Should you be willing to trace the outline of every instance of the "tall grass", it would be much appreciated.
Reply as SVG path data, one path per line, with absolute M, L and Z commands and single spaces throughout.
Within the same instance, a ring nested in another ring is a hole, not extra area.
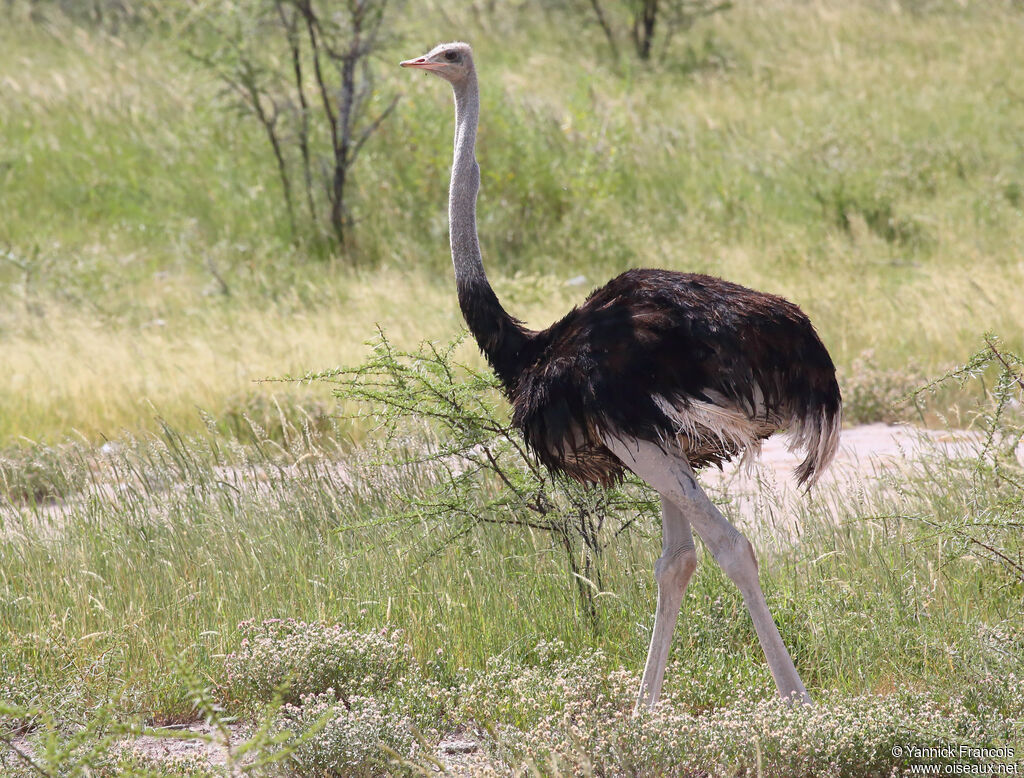
M 425 728 L 432 744 L 457 723 L 493 722 L 493 759 L 511 761 L 556 750 L 565 771 L 577 760 L 627 753 L 649 772 L 708 759 L 753 760 L 744 743 L 720 744 L 754 702 L 772 697 L 773 684 L 739 593 L 707 555 L 688 591 L 674 645 L 664 711 L 655 719 L 620 728 L 646 648 L 655 593 L 650 570 L 659 547 L 654 515 L 602 554 L 597 630 L 581 607 L 561 550 L 545 536 L 482 523 L 462 541 L 436 551 L 436 523 L 394 531 L 389 518 L 428 493 L 436 474 L 421 466 L 382 468 L 359 451 L 340 452 L 312 431 L 283 422 L 281 437 L 246 447 L 212 429 L 204 438 L 185 438 L 171 430 L 100 451 L 84 448 L 32 462 L 50 468 L 45 501 L 24 488 L 0 504 L 0 700 L 46 712 L 60 733 L 99 710 L 157 725 L 194 721 L 198 682 L 231 713 L 259 716 L 282 678 L 300 684 L 280 726 L 300 734 L 327 715 L 331 722 L 303 753 L 309 769 L 357 757 L 357 769 L 383 769 L 370 731 L 376 726 L 419 753 L 408 727 Z M 816 718 L 782 724 L 785 712 L 757 702 L 764 738 L 788 731 L 791 745 L 767 745 L 771 764 L 787 764 L 804 733 L 870 726 L 874 737 L 812 757 L 808 763 L 891 764 L 878 738 L 910 737 L 919 728 L 972 742 L 1004 744 L 1021 705 L 1016 680 L 1024 670 L 1019 585 L 999 564 L 955 545 L 932 527 L 959 526 L 965 510 L 1003 515 L 1007 496 L 975 462 L 926 457 L 887 488 L 825 491 L 799 508 L 799 534 L 785 537 L 733 516 L 758 542 L 762 583 L 777 623 L 811 691 L 828 702 Z M 650 738 L 674 716 L 693 743 L 681 752 Z M 359 690 L 391 666 L 372 698 Z M 356 697 L 335 697 L 346 683 L 356 683 Z M 581 745 L 579 727 L 589 728 L 593 743 Z
M 604 553 L 599 631 L 592 630 L 564 568 L 563 551 L 542 536 L 481 525 L 468 540 L 431 557 L 433 525 L 395 535 L 382 517 L 402 511 L 430 484 L 429 472 L 384 470 L 355 456 L 342 466 L 295 435 L 287 445 L 266 441 L 258 450 L 243 449 L 219 437 L 190 442 L 169 431 L 116 452 L 71 457 L 53 467 L 80 470 L 51 483 L 87 485 L 84 491 L 44 503 L 6 503 L 1 509 L 0 619 L 7 637 L 0 652 L 16 697 L 65 688 L 66 699 L 84 704 L 122 694 L 125 706 L 162 720 L 189 716 L 190 704 L 179 682 L 166 672 L 174 656 L 184 658 L 205 675 L 217 677 L 218 657 L 236 647 L 236 625 L 244 620 L 288 617 L 346 623 L 365 630 L 385 625 L 403 629 L 420 662 L 441 655 L 449 673 L 460 667 L 482 667 L 490 656 L 523 652 L 542 639 L 561 639 L 574 651 L 600 646 L 611 660 L 635 667 L 643 658 L 654 591 L 649 571 L 658 550 L 654 528 L 648 525 Z M 765 547 L 761 559 L 764 583 L 781 629 L 810 685 L 859 693 L 900 687 L 947 688 L 984 667 L 984 630 L 1020 615 L 1018 593 L 972 557 L 957 558 L 904 517 L 922 510 L 940 522 L 953 521 L 962 509 L 960 481 L 949 477 L 913 493 L 869 495 L 860 503 L 829 493 L 810 503 L 801 516 L 802 533 L 797 543 Z M 702 706 L 728 697 L 736 669 L 771 684 L 740 597 L 714 564 L 704 565 L 687 597 L 677 649 L 682 668 L 673 681 L 675 694 Z
M 512 309 L 536 326 L 545 326 L 592 286 L 630 265 L 651 265 L 710 272 L 791 297 L 807 310 L 843 366 L 871 347 L 884 368 L 916 358 L 930 371 L 955 359 L 986 328 L 1013 333 L 1020 318 L 1021 162 L 1019 133 L 1024 107 L 1006 74 L 1014 71 L 1021 12 L 1012 4 L 980 3 L 908 13 L 899 5 L 746 3 L 701 23 L 691 36 L 692 60 L 678 52 L 650 69 L 612 68 L 600 55 L 599 33 L 553 11 L 528 8 L 514 16 L 479 17 L 465 7 L 429 6 L 417 20 L 400 19 L 393 60 L 445 38 L 470 37 L 479 53 L 484 101 L 479 153 L 484 179 L 480 221 L 485 257 Z M 327 263 L 289 244 L 274 173 L 257 129 L 228 113 L 213 81 L 189 61 L 174 38 L 132 32 L 121 39 L 56 21 L 42 29 L 16 17 L 0 31 L 0 131 L 3 210 L 0 214 L 0 337 L 7 364 L 0 388 L 5 407 L 0 437 L 58 440 L 74 427 L 92 438 L 125 429 L 153 428 L 156 414 L 196 430 L 193 402 L 220 411 L 252 377 L 351 361 L 378 321 L 396 336 L 449 334 L 458 320 L 449 279 L 444 202 L 451 133 L 451 99 L 443 86 L 381 65 L 382 78 L 405 95 L 396 114 L 366 148 L 354 181 L 355 243 L 350 254 Z M 588 281 L 580 287 L 561 285 L 579 274 Z

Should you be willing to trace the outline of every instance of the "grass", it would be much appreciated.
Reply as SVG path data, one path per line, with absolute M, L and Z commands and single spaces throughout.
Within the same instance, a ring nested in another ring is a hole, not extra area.
M 625 706 L 646 649 L 654 591 L 649 572 L 658 548 L 654 517 L 603 557 L 604 588 L 596 631 L 580 609 L 559 548 L 537 534 L 484 527 L 439 555 L 424 560 L 423 551 L 439 528 L 429 523 L 396 535 L 384 517 L 404 510 L 431 481 L 429 471 L 383 470 L 355 454 L 343 465 L 321 450 L 305 448 L 298 433 L 288 443 L 251 449 L 219 436 L 189 441 L 169 432 L 114 452 L 63 461 L 57 468 L 86 470 L 84 477 L 66 473 L 62 483 L 90 483 L 84 493 L 63 495 L 57 502 L 8 504 L 0 510 L 0 619 L 8 636 L 0 650 L 6 700 L 45 706 L 61 720 L 72 722 L 113 701 L 119 717 L 163 724 L 194 720 L 195 694 L 180 666 L 214 689 L 231 711 L 260 713 L 271 697 L 285 649 L 258 648 L 259 631 L 238 624 L 285 618 L 345 625 L 357 641 L 333 662 L 308 658 L 331 641 L 315 629 L 297 667 L 305 694 L 343 688 L 345 671 L 361 681 L 378 629 L 393 631 L 374 666 L 393 684 L 394 644 L 411 653 L 412 684 L 402 694 L 423 695 L 436 686 L 440 701 L 416 714 L 440 736 L 449 724 L 488 720 L 508 727 L 508 760 L 536 748 L 516 733 L 559 722 L 560 697 L 548 690 L 540 707 L 521 709 L 516 683 L 539 683 L 537 644 L 558 642 L 560 661 L 583 661 L 617 689 L 610 705 Z M 958 553 L 912 518 L 926 515 L 941 525 L 964 514 L 997 509 L 1004 497 L 994 485 L 978 485 L 974 462 L 927 463 L 890 489 L 851 500 L 849 492 L 824 492 L 802 508 L 797 542 L 764 535 L 759 543 L 762 580 L 776 620 L 811 690 L 841 705 L 861 696 L 919 695 L 915 704 L 944 706 L 975 685 L 989 720 L 1010 726 L 1021 710 L 998 689 L 1013 689 L 1021 661 L 1019 585 L 975 555 Z M 722 711 L 772 696 L 772 683 L 738 592 L 706 556 L 685 602 L 666 692 L 674 712 Z M 626 680 L 613 681 L 618 667 L 630 668 Z M 295 713 L 307 726 L 318 717 Z
M 1016 333 L 1021 311 L 1021 136 L 1024 104 L 1006 74 L 1014 70 L 1019 11 L 997 3 L 902 13 L 874 4 L 803 6 L 780 1 L 739 7 L 701 23 L 699 69 L 676 69 L 671 58 L 653 70 L 607 67 L 594 29 L 579 38 L 528 13 L 517 25 L 500 16 L 459 25 L 477 47 L 485 86 L 480 158 L 484 179 L 480 225 L 486 259 L 509 306 L 537 327 L 549 323 L 587 291 L 561 282 L 581 274 L 593 285 L 631 265 L 652 265 L 709 272 L 790 297 L 807 309 L 840 364 L 847 367 L 867 348 L 889 369 L 916 358 L 930 373 L 964 355 L 982 330 Z M 192 431 L 202 426 L 194 407 L 220 412 L 255 378 L 353 361 L 379 322 L 402 343 L 450 334 L 459 321 L 447 265 L 444 201 L 451 128 L 450 96 L 442 85 L 383 67 L 380 100 L 393 90 L 404 94 L 398 112 L 366 149 L 355 184 L 356 241 L 345 257 L 327 263 L 289 245 L 276 184 L 259 132 L 228 112 L 214 83 L 165 35 L 119 42 L 57 22 L 41 28 L 16 19 L 1 32 L 3 183 L 0 339 L 9 365 L 0 385 L 4 406 L 19 410 L 0 419 L 0 438 L 58 441 L 75 428 L 91 440 L 156 426 L 156 415 Z M 401 57 L 453 32 L 429 10 L 421 22 L 403 21 L 404 41 L 385 57 Z
M 367 738 L 386 727 L 409 759 L 426 759 L 409 726 L 423 730 L 431 747 L 451 729 L 476 723 L 489 760 L 507 772 L 586 773 L 688 774 L 699 767 L 727 774 L 883 774 L 902 768 L 878 749 L 895 737 L 1021 747 L 1021 583 L 990 558 L 936 530 L 994 516 L 1019 527 L 1019 495 L 1004 474 L 934 457 L 877 490 L 822 492 L 802 504 L 799 537 L 782 540 L 755 525 L 763 584 L 778 624 L 810 689 L 825 703 L 818 718 L 773 707 L 771 680 L 738 592 L 705 557 L 686 598 L 661 714 L 635 721 L 624 717 L 649 638 L 658 529 L 654 516 L 604 553 L 597 627 L 581 609 L 561 551 L 541 535 L 483 526 L 434 557 L 426 554 L 442 528 L 427 521 L 398 533 L 388 520 L 427 492 L 437 473 L 375 465 L 371 429 L 340 419 L 324 386 L 253 383 L 258 379 L 359 362 L 379 324 L 399 347 L 450 338 L 461 325 L 450 278 L 444 205 L 451 127 L 450 97 L 442 85 L 381 67 L 381 100 L 402 91 L 398 111 L 366 148 L 355 178 L 356 239 L 344 255 L 323 258 L 286 234 L 274 174 L 257 131 L 227 111 L 216 84 L 181 51 L 184 32 L 111 37 L 58 20 L 33 23 L 12 3 L 0 31 L 0 702 L 16 705 L 5 715 L 40 746 L 48 732 L 103 745 L 104 718 L 164 725 L 237 714 L 285 737 L 327 715 L 325 729 L 302 745 L 306 775 L 330 762 L 342 774 L 396 769 Z M 453 36 L 473 40 L 483 74 L 481 238 L 499 295 L 533 326 L 545 326 L 587 291 L 565 281 L 582 274 L 592 286 L 627 266 L 651 265 L 713 273 L 794 299 L 809 313 L 838 362 L 863 421 L 877 418 L 915 380 L 966 358 L 985 329 L 1005 332 L 1007 350 L 1022 350 L 1024 99 L 1009 75 L 1018 69 L 1021 10 L 1013 3 L 744 3 L 700 23 L 673 54 L 648 69 L 605 61 L 598 31 L 539 8 L 489 15 L 432 3 L 397 24 L 391 63 Z M 332 668 L 302 688 L 312 696 L 275 706 L 272 691 L 291 655 L 275 644 L 250 654 L 242 642 L 276 618 L 304 622 L 295 641 Z M 360 686 L 342 703 L 323 686 L 372 679 L 374 651 L 400 651 L 405 674 Z M 823 744 L 820 760 L 798 761 L 808 743 Z M 232 680 L 247 667 L 259 684 Z M 459 357 L 481 364 L 470 346 Z

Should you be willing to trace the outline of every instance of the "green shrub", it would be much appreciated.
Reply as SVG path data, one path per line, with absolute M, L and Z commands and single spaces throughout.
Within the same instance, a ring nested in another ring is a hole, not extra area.
M 456 360 L 455 354 L 466 333 L 443 345 L 424 342 L 416 352 L 398 350 L 381 331 L 370 357 L 360 366 L 326 371 L 303 379 L 331 382 L 338 398 L 356 408 L 356 417 L 379 426 L 382 432 L 381 466 L 390 472 L 418 469 L 429 474 L 433 484 L 426 495 L 409 496 L 408 508 L 386 520 L 404 526 L 430 525 L 433 536 L 431 555 L 473 536 L 473 530 L 489 523 L 549 536 L 553 545 L 563 551 L 567 569 L 585 612 L 595 628 L 599 618 L 596 592 L 604 591 L 601 557 L 609 547 L 627 537 L 631 528 L 645 517 L 657 513 L 657 504 L 648 488 L 632 476 L 616 487 L 599 489 L 550 473 L 525 445 L 521 432 L 511 424 L 497 377 L 489 371 L 481 373 Z
M 281 768 L 284 775 L 317 776 L 334 776 L 393 775 L 403 772 L 400 763 L 396 763 L 393 753 L 406 760 L 416 756 L 418 743 L 413 733 L 413 724 L 410 718 L 393 712 L 389 707 L 372 697 L 355 696 L 339 703 L 332 689 L 321 694 L 304 696 L 298 705 L 284 705 L 274 725 L 276 731 L 300 738 L 315 727 L 314 734 L 298 745 Z
M 574 654 L 560 641 L 542 642 L 521 659 L 505 654 L 489 659 L 486 668 L 465 681 L 459 689 L 459 718 L 464 721 L 498 722 L 527 730 L 545 717 L 585 700 L 593 702 L 622 697 L 623 689 L 633 687 L 633 679 L 627 676 L 625 683 L 619 674 L 608 672 L 608 659 L 600 650 Z
M 914 391 L 925 383 L 925 374 L 912 362 L 899 369 L 886 369 L 879 364 L 874 351 L 869 349 L 862 352 L 853 362 L 848 371 L 841 371 L 840 380 L 843 396 L 843 412 L 845 421 L 852 424 L 865 424 L 878 422 L 891 423 L 908 420 L 915 415 L 915 407 L 907 400 Z
M 761 699 L 741 693 L 734 704 L 699 714 L 664 701 L 654 712 L 635 717 L 629 713 L 632 702 L 632 683 L 610 684 L 611 694 L 592 695 L 592 678 L 580 677 L 563 687 L 562 705 L 548 709 L 527 728 L 499 726 L 487 744 L 494 755 L 512 768 L 529 763 L 545 775 L 663 776 L 742 775 L 788 778 L 792 776 L 892 776 L 911 763 L 952 764 L 984 764 L 988 760 L 968 751 L 951 757 L 915 757 L 909 748 L 974 747 L 997 747 L 1015 742 L 1013 718 L 974 698 L 967 704 L 962 696 L 940 701 L 923 693 L 854 696 L 826 695 L 815 707 L 790 705 L 773 696 Z M 1018 713 L 1024 708 L 1024 697 L 1017 677 L 1001 679 L 1015 687 L 1013 706 Z
M 284 702 L 296 704 L 309 695 L 332 694 L 335 700 L 347 700 L 356 695 L 374 694 L 389 689 L 414 661 L 401 630 L 370 632 L 358 632 L 337 624 L 270 619 L 262 622 L 246 621 L 238 626 L 242 636 L 240 647 L 226 658 L 227 684 L 232 696 L 245 701 L 269 701 L 284 684 L 288 690 L 283 696 Z
M 982 398 L 975 406 L 970 421 L 982 434 L 973 457 L 956 461 L 945 461 L 939 468 L 926 462 L 919 467 L 919 477 L 902 486 L 905 493 L 916 497 L 916 504 L 926 507 L 907 516 L 927 527 L 926 539 L 937 535 L 947 543 L 947 554 L 984 560 L 1008 575 L 1016 587 L 1024 586 L 1024 460 L 1024 357 L 1005 349 L 997 336 L 986 334 L 984 347 L 963 364 L 919 390 L 915 396 L 951 385 L 981 384 Z

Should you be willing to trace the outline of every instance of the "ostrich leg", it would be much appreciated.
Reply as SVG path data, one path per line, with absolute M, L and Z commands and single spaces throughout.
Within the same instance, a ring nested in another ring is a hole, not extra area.
M 757 563 L 750 542 L 726 520 L 699 486 L 691 468 L 684 458 L 665 451 L 660 445 L 644 440 L 607 436 L 604 443 L 632 471 L 659 492 L 663 498 L 684 510 L 692 526 L 704 541 L 723 570 L 739 588 L 751 617 L 763 651 L 781 697 L 794 702 L 812 703 L 772 618 L 759 583 Z
M 638 712 L 644 705 L 652 709 L 659 699 L 667 660 L 683 596 L 690 579 L 697 565 L 697 559 L 689 521 L 676 504 L 662 496 L 662 521 L 663 543 L 662 554 L 655 564 L 654 573 L 658 588 L 658 594 L 654 625 L 649 650 L 634 712 Z

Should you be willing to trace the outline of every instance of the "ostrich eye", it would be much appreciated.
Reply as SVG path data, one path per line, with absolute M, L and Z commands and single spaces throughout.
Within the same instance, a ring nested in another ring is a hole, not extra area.
M 443 54 L 446 61 L 453 62 L 458 59 L 458 54 L 453 51 L 447 51 Z

